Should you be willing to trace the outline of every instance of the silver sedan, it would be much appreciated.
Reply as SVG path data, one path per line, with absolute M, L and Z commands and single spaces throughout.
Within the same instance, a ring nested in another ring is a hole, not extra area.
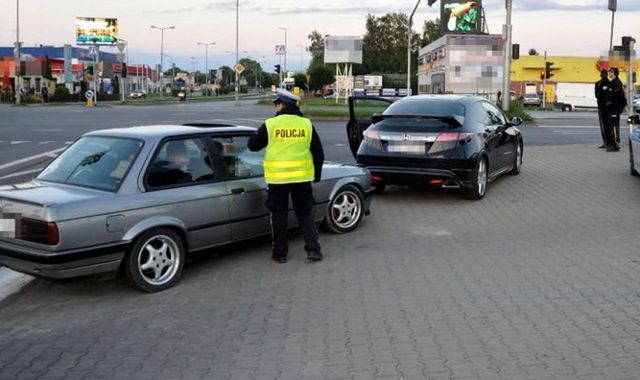
M 248 126 L 202 125 L 136 127 L 97 131 L 86 134 L 46 167 L 32 182 L 0 187 L 0 264 L 21 272 L 45 278 L 68 278 L 103 272 L 122 270 L 139 289 L 150 292 L 160 291 L 175 285 L 181 276 L 188 254 L 270 233 L 270 217 L 265 204 L 266 192 L 262 166 L 263 153 L 250 152 L 246 147 L 247 139 L 256 131 Z M 355 166 L 324 163 L 322 181 L 314 184 L 314 219 L 336 234 L 354 231 L 368 212 L 374 190 L 368 170 Z M 298 222 L 291 212 L 289 225 L 294 228 Z

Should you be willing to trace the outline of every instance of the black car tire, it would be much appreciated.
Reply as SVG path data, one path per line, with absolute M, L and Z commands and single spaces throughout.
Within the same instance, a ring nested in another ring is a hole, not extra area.
M 469 188 L 464 191 L 463 195 L 466 199 L 475 200 L 481 200 L 486 193 L 488 182 L 488 163 L 486 157 L 481 156 L 477 163 L 476 167 L 473 174 L 473 185 Z
M 631 142 L 631 140 L 629 141 L 630 161 L 630 175 L 636 177 L 640 176 L 640 174 L 635 168 L 633 156 L 633 150 Z
M 166 228 L 156 228 L 148 231 L 139 236 L 124 260 L 123 270 L 125 274 L 134 285 L 145 292 L 158 292 L 170 288 L 176 284 L 181 277 L 185 262 L 185 249 L 181 238 L 173 230 Z M 158 277 L 157 279 L 150 278 L 151 276 Z
M 334 233 L 339 234 L 350 232 L 356 229 L 361 222 L 364 216 L 364 198 L 361 190 L 352 185 L 345 185 L 337 191 L 333 198 L 329 201 L 324 220 L 324 226 L 330 231 Z
M 513 168 L 509 173 L 509 174 L 514 175 L 519 175 L 521 171 L 521 167 L 523 162 L 523 146 L 522 142 L 519 141 L 517 144 L 516 153 L 514 159 Z

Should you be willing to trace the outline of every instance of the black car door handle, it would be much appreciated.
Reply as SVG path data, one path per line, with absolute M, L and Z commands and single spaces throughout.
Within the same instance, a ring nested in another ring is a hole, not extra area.
M 231 190 L 231 194 L 240 194 L 245 192 L 245 189 L 243 188 L 235 188 Z

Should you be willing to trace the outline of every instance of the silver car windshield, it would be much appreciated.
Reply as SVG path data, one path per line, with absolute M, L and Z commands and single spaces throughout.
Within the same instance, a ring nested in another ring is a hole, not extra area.
M 76 185 L 110 191 L 114 192 L 118 190 L 127 173 L 133 161 L 137 156 L 143 144 L 142 141 L 133 139 L 90 136 L 81 138 L 58 157 L 41 172 L 37 179 L 46 181 Z

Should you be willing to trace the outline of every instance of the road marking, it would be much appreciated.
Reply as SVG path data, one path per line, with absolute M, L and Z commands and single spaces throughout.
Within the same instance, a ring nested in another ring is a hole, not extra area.
M 44 157 L 47 157 L 58 153 L 66 149 L 68 147 L 64 147 L 60 148 L 42 153 L 14 161 L 1 165 L 0 166 L 0 170 L 2 170 L 31 161 Z
M 599 129 L 598 125 L 548 125 L 544 125 L 538 124 L 537 126 L 541 128 L 561 128 L 561 129 L 565 128 L 569 128 L 580 129 L 580 128 L 585 129 L 591 129 L 595 128 Z
M 32 129 L 32 131 L 41 132 L 56 132 L 63 131 L 63 129 L 59 129 L 54 128 L 50 129 Z
M 30 141 L 10 141 L 11 146 L 12 145 L 16 145 L 30 143 Z
M 11 174 L 0 177 L 0 180 L 3 180 L 11 178 L 29 174 L 40 172 L 43 168 L 39 168 L 37 169 L 33 169 L 20 172 L 16 172 Z

